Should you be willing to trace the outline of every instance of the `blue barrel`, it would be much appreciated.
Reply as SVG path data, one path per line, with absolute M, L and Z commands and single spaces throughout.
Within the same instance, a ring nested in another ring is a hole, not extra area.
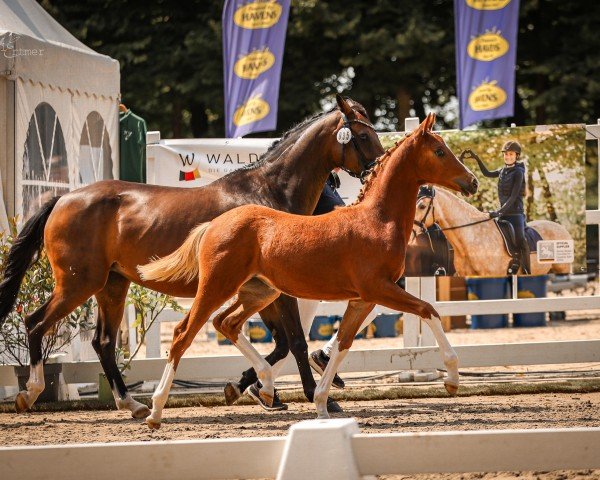
M 217 331 L 217 339 L 218 345 L 232 345 L 232 342 L 221 333 Z
M 469 300 L 487 300 L 508 298 L 508 285 L 509 287 L 508 277 L 488 278 L 472 278 L 466 278 L 466 282 Z M 488 315 L 471 315 L 471 329 L 494 328 L 504 328 L 508 326 L 508 314 L 492 314 Z
M 542 298 L 547 296 L 547 287 L 548 275 L 540 275 L 538 276 L 528 276 L 518 277 L 518 298 Z M 513 327 L 535 327 L 546 326 L 546 312 L 539 312 L 537 313 L 521 313 L 513 315 Z
M 320 340 L 329 340 L 333 335 L 334 330 L 333 326 L 337 318 L 336 316 L 316 316 L 313 321 L 309 334 L 309 338 L 311 341 Z
M 261 319 L 253 319 L 249 321 L 249 334 L 251 343 L 269 343 L 273 341 L 272 335 L 270 331 Z
M 399 335 L 398 328 L 398 321 L 401 315 L 397 314 L 380 314 L 373 320 L 374 332 L 374 338 L 382 338 L 395 337 Z

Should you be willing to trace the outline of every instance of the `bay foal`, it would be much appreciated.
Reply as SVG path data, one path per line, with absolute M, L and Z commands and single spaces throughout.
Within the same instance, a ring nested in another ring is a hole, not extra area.
M 328 417 L 326 401 L 332 378 L 351 345 L 359 326 L 376 304 L 418 315 L 430 326 L 440 347 L 443 361 L 447 369 L 446 389 L 452 394 L 458 390 L 458 359 L 443 332 L 438 314 L 431 305 L 407 293 L 395 283 L 403 273 L 406 247 L 412 230 L 418 188 L 425 183 L 436 183 L 467 194 L 477 191 L 477 179 L 454 155 L 439 136 L 431 132 L 436 116 L 431 113 L 415 132 L 387 152 L 379 161 L 354 205 L 318 217 L 306 217 L 280 212 L 261 206 L 244 206 L 230 211 L 210 222 L 197 226 L 178 250 L 166 257 L 138 268 L 143 279 L 163 281 L 190 281 L 198 277 L 198 290 L 191 310 L 176 328 L 165 371 L 153 398 L 152 413 L 146 420 L 150 428 L 158 428 L 171 385 L 181 357 L 212 312 L 237 293 L 235 301 L 213 320 L 215 327 L 234 343 L 253 365 L 262 384 L 260 395 L 266 403 L 272 402 L 274 391 L 271 367 L 240 332 L 247 318 L 270 303 L 283 292 L 299 298 L 334 300 L 350 299 L 329 364 L 315 392 L 315 401 L 320 419 Z

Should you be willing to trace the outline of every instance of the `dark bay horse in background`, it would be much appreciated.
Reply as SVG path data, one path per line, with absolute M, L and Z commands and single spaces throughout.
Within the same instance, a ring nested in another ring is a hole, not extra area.
M 159 428 L 163 409 L 181 357 L 212 313 L 227 300 L 237 294 L 233 303 L 213 320 L 215 327 L 236 345 L 253 365 L 261 382 L 260 395 L 267 404 L 273 400 L 274 390 L 271 367 L 240 332 L 245 320 L 269 304 L 283 292 L 301 298 L 350 301 L 341 323 L 330 360 L 314 396 L 319 418 L 328 418 L 327 401 L 331 381 L 367 314 L 378 304 L 420 316 L 434 332 L 448 373 L 445 383 L 448 392 L 455 395 L 459 382 L 457 356 L 444 334 L 438 314 L 431 305 L 409 294 L 395 283 L 403 273 L 406 248 L 411 235 L 419 186 L 427 182 L 436 183 L 466 194 L 476 193 L 478 184 L 476 177 L 453 154 L 440 136 L 431 132 L 436 116 L 431 113 L 415 132 L 387 152 L 378 162 L 355 204 L 320 216 L 301 216 L 253 205 L 239 207 L 195 228 L 180 248 L 168 256 L 139 267 L 142 278 L 157 281 L 197 281 L 197 293 L 191 310 L 176 327 L 163 377 L 153 396 L 152 414 L 145 420 L 150 428 Z
M 26 223 L 10 252 L 0 289 L 0 324 L 14 305 L 21 281 L 35 254 L 44 244 L 56 282 L 54 290 L 46 303 L 26 318 L 31 364 L 27 390 L 19 393 L 16 399 L 17 412 L 22 412 L 30 408 L 44 388 L 41 348 L 42 337 L 58 321 L 92 296 L 96 297 L 99 309 L 98 322 L 93 344 L 113 392 L 117 408 L 130 410 L 134 418 L 143 418 L 149 414 L 149 409 L 131 397 L 116 364 L 115 345 L 130 281 L 160 292 L 181 297 L 193 297 L 197 291 L 197 282 L 145 282 L 140 279 L 136 267 L 158 256 L 164 256 L 178 248 L 194 227 L 240 205 L 258 204 L 298 214 L 308 215 L 312 213 L 331 169 L 340 167 L 357 175 L 365 174 L 369 165 L 384 151 L 362 105 L 338 96 L 336 109 L 310 118 L 288 132 L 266 152 L 256 164 L 233 172 L 207 186 L 187 189 L 138 184 L 120 181 L 102 181 L 53 199 Z M 281 295 L 273 305 L 263 305 L 262 317 L 280 340 L 277 349 L 266 358 L 271 363 L 286 357 L 290 348 L 299 366 L 305 393 L 311 402 L 316 385 L 307 358 L 307 349 L 299 319 L 296 299 Z M 346 145 L 338 142 L 336 135 L 342 128 L 350 128 L 353 143 Z M 287 331 L 280 326 L 283 318 Z

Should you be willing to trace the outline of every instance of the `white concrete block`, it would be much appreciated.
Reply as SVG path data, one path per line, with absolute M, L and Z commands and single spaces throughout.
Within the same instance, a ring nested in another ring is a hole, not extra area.
M 357 480 L 361 478 L 354 457 L 351 441 L 353 435 L 359 433 L 358 423 L 353 419 L 331 419 L 329 420 L 310 420 L 297 423 L 291 427 L 287 438 L 277 476 L 277 480 L 289 480 L 322 479 L 326 480 L 337 479 Z

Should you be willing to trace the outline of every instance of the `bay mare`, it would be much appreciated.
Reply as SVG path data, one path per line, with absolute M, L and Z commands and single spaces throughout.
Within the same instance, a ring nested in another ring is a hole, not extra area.
M 379 161 L 354 205 L 319 216 L 310 217 L 294 215 L 259 206 L 246 206 L 229 211 L 211 222 L 198 226 L 175 253 L 139 268 L 142 278 L 163 281 L 190 281 L 198 277 L 197 293 L 190 312 L 177 326 L 163 377 L 153 396 L 152 413 L 146 420 L 150 428 L 158 428 L 171 385 L 181 357 L 212 313 L 228 299 L 238 293 L 232 305 L 213 319 L 214 327 L 232 341 L 253 365 L 261 382 L 260 395 L 268 405 L 273 399 L 274 391 L 271 367 L 240 332 L 245 320 L 283 293 L 300 298 L 350 301 L 341 323 L 329 363 L 314 395 L 319 418 L 328 418 L 326 402 L 332 379 L 367 314 L 378 304 L 397 310 L 419 315 L 430 326 L 436 337 L 448 375 L 445 388 L 452 394 L 458 390 L 458 359 L 444 334 L 438 314 L 431 305 L 409 294 L 395 283 L 403 272 L 406 247 L 411 235 L 418 189 L 423 183 L 430 182 L 469 194 L 477 190 L 477 179 L 451 152 L 441 137 L 431 132 L 436 116 L 431 113 L 415 132 L 387 152 Z
M 490 219 L 488 214 L 479 210 L 451 192 L 439 188 L 433 190 L 433 197 L 429 196 L 422 197 L 417 203 L 415 222 L 427 228 L 436 223 L 444 230 L 444 234 L 454 250 L 454 264 L 457 276 L 506 276 L 511 259 L 505 248 L 503 239 L 494 221 Z M 526 224 L 538 232 L 544 240 L 572 240 L 571 235 L 565 227 L 555 222 L 544 220 L 536 220 Z M 571 272 L 571 264 L 559 263 L 538 263 L 536 253 L 531 253 L 531 275 L 541 275 L 549 272 L 564 274 Z
M 19 413 L 30 408 L 44 388 L 41 342 L 44 334 L 65 316 L 91 296 L 95 296 L 98 304 L 98 321 L 93 344 L 114 395 L 117 408 L 130 410 L 133 417 L 142 418 L 149 414 L 149 408 L 134 400 L 128 392 L 115 360 L 115 344 L 129 285 L 132 281 L 157 291 L 181 297 L 193 297 L 197 290 L 196 278 L 189 282 L 149 282 L 141 280 L 136 267 L 158 256 L 164 256 L 177 249 L 194 227 L 240 205 L 259 204 L 298 214 L 309 215 L 314 209 L 327 177 L 332 169 L 340 167 L 360 175 L 384 150 L 361 105 L 338 96 L 336 110 L 314 116 L 289 131 L 251 167 L 238 170 L 202 188 L 175 188 L 116 181 L 101 181 L 51 200 L 26 223 L 10 252 L 0 288 L 0 325 L 12 309 L 24 275 L 35 254 L 44 244 L 56 282 L 54 290 L 44 305 L 26 318 L 31 364 L 27 390 L 19 393 L 16 399 L 16 408 Z M 305 393 L 311 402 L 316 387 L 307 358 L 307 349 L 299 319 L 296 299 L 281 295 L 272 305 L 264 304 L 261 316 L 279 339 L 276 350 L 266 358 L 271 363 L 286 357 L 290 347 L 299 366 Z M 342 145 L 336 139 L 336 132 L 347 125 L 355 136 L 352 144 Z

